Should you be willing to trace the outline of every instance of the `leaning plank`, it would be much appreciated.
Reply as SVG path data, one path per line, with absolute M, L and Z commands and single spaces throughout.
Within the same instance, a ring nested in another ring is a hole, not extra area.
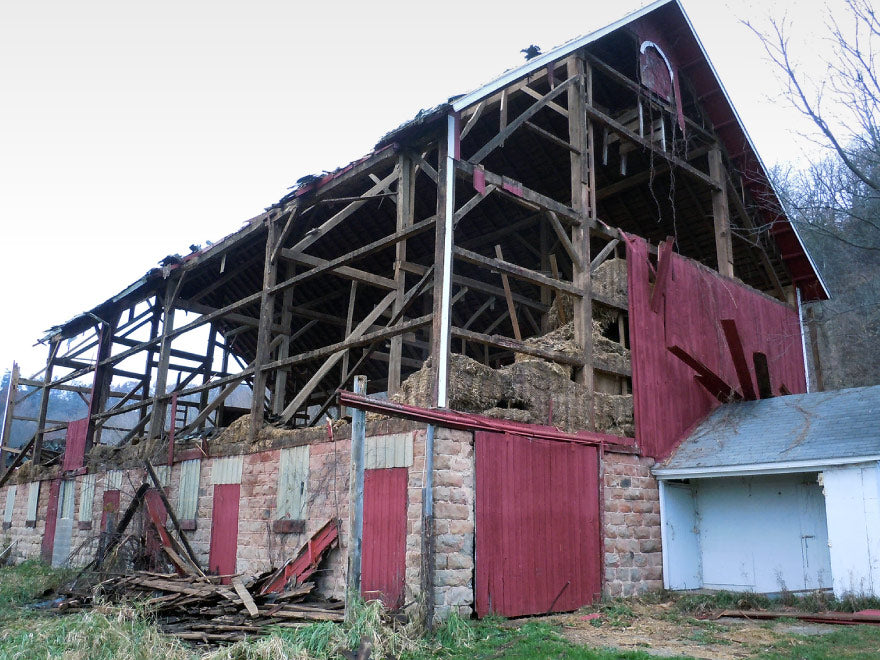
M 722 319 L 721 324 L 739 382 L 742 389 L 745 400 L 753 401 L 758 398 L 749 368 L 741 337 L 734 319 Z
M 723 403 L 739 400 L 742 400 L 742 396 L 732 387 L 699 360 L 689 354 L 682 348 L 678 346 L 672 346 L 667 349 L 697 373 L 696 380 L 711 394 Z
M 320 382 L 341 359 L 348 348 L 344 348 L 329 356 L 313 375 L 311 379 L 307 382 L 281 414 L 281 422 L 288 422 L 308 398 Z M 378 304 L 355 328 L 345 341 L 355 340 L 361 338 L 369 327 L 392 305 L 396 297 L 396 291 L 390 291 Z
M 247 589 L 240 578 L 234 578 L 231 583 L 236 593 L 238 594 L 251 617 L 256 617 L 259 613 L 258 609 Z
M 188 558 L 192 563 L 198 573 L 204 577 L 204 573 L 201 569 L 197 560 L 194 552 L 181 528 L 179 521 L 173 508 L 170 504 L 152 465 L 148 459 L 145 464 L 148 474 L 154 485 L 166 509 L 167 514 L 179 536 L 180 540 L 188 555 Z
M 517 317 L 515 306 L 512 298 L 510 285 L 508 275 L 502 272 L 501 277 L 506 301 L 515 339 L 521 341 L 522 337 Z M 496 245 L 495 250 L 496 256 L 499 261 L 503 261 L 503 253 L 500 245 Z

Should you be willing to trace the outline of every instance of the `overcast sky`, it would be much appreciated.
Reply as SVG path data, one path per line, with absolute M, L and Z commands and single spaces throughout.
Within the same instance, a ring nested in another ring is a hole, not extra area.
M 44 365 L 46 348 L 30 348 L 47 328 L 97 304 L 144 274 L 168 253 L 187 253 L 189 244 L 222 238 L 281 197 L 300 176 L 334 169 L 368 152 L 381 135 L 428 107 L 475 88 L 523 61 L 520 49 L 534 42 L 545 50 L 598 28 L 647 3 L 631 0 L 611 3 L 545 0 L 541 2 L 450 0 L 435 3 L 330 1 L 322 2 L 163 0 L 10 0 L 0 4 L 0 296 L 0 373 L 17 358 L 27 376 Z M 769 11 L 763 3 L 684 0 L 685 8 L 766 163 L 798 159 L 803 142 L 788 129 L 804 128 L 794 110 L 769 100 L 779 85 L 754 36 L 736 22 L 751 15 L 765 21 Z M 788 11 L 804 47 L 822 26 L 815 24 L 820 2 L 781 0 L 773 5 L 774 16 Z

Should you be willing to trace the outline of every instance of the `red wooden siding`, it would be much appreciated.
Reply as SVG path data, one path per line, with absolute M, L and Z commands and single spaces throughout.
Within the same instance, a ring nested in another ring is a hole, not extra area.
M 107 521 L 110 516 L 114 516 L 118 512 L 120 504 L 120 490 L 116 489 L 111 490 L 105 490 L 103 494 L 103 500 L 101 526 L 101 532 L 107 531 Z
M 218 484 L 214 486 L 212 521 L 209 555 L 209 570 L 215 574 L 226 575 L 233 575 L 236 571 L 236 566 L 240 493 L 240 484 Z
M 62 470 L 75 470 L 83 466 L 84 462 L 84 453 L 89 421 L 88 417 L 82 419 L 69 422 L 67 430 Z
M 163 545 L 159 530 L 152 525 L 146 525 L 145 536 L 146 554 L 149 562 L 152 568 L 157 570 L 162 564 L 159 560 L 165 558 L 162 546 Z M 154 520 L 164 528 L 168 515 L 165 507 L 158 490 L 154 488 L 150 488 L 145 494 L 144 499 L 144 503 L 150 512 L 149 519 Z
M 599 527 L 598 459 L 597 448 L 578 444 L 549 441 L 488 432 L 477 432 L 475 436 L 476 466 L 476 612 L 481 617 L 491 612 L 506 616 L 513 616 L 574 610 L 593 601 L 601 592 L 601 567 Z
M 405 558 L 406 544 L 408 468 L 365 469 L 364 490 L 364 506 L 361 589 L 365 599 L 380 599 L 389 609 L 398 609 L 404 604 L 405 588 Z
M 671 252 L 670 270 L 655 314 L 651 309 L 652 285 L 650 280 L 646 242 L 639 237 L 627 237 L 629 313 L 636 439 L 644 455 L 663 460 L 669 454 L 688 429 L 719 405 L 719 401 L 694 380 L 695 372 L 669 351 L 675 345 L 705 365 L 728 384 L 741 391 L 740 383 L 721 322 L 727 318 L 735 321 L 747 363 L 753 375 L 752 355 L 756 352 L 766 353 L 774 395 L 783 383 L 791 393 L 802 393 L 806 389 L 798 314 L 796 310 Z
M 57 521 L 61 479 L 53 479 L 50 486 L 49 499 L 46 514 L 46 523 L 41 548 L 41 560 L 45 563 L 50 564 L 52 560 Z

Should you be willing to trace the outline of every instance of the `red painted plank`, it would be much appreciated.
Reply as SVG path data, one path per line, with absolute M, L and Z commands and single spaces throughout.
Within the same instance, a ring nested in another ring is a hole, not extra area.
M 478 431 L 475 435 L 476 451 L 476 610 L 480 617 L 492 612 L 506 616 L 514 616 L 574 610 L 593 601 L 601 592 L 598 496 L 598 453 L 596 448 L 572 443 L 563 443 Z
M 388 609 L 398 609 L 404 604 L 405 584 L 406 518 L 408 474 L 408 468 L 365 469 L 361 588 L 364 599 L 380 599 Z
M 735 319 L 722 319 L 721 324 L 728 346 L 737 376 L 739 380 L 745 400 L 756 400 L 758 397 L 754 385 L 748 361 L 746 357 L 742 342 L 736 323 Z
M 84 453 L 89 421 L 88 417 L 82 419 L 71 421 L 68 425 L 66 436 L 64 456 L 62 470 L 66 471 L 71 470 L 75 470 L 83 466 L 84 462 Z
M 742 285 L 738 285 L 704 266 L 673 253 L 669 261 L 674 275 L 667 283 L 665 294 L 665 310 L 660 314 L 651 313 L 651 286 L 646 242 L 638 237 L 626 236 L 628 270 L 629 316 L 633 378 L 633 389 L 637 442 L 643 455 L 661 459 L 667 456 L 690 428 L 720 404 L 694 377 L 693 370 L 667 350 L 666 346 L 676 346 L 703 365 L 725 383 L 736 383 L 740 381 L 721 323 L 722 319 L 732 320 L 738 329 L 744 356 L 748 362 L 757 351 L 766 354 L 772 382 L 784 382 L 793 393 L 803 393 L 806 388 L 798 316 L 795 309 Z
M 61 479 L 55 479 L 50 483 L 49 498 L 46 515 L 46 521 L 44 533 L 41 546 L 41 560 L 45 563 L 50 564 L 52 560 L 57 519 Z
M 238 522 L 240 495 L 240 484 L 219 484 L 214 486 L 212 521 L 209 555 L 209 569 L 212 573 L 222 575 L 235 575 L 236 569 L 238 530 Z
M 162 556 L 162 545 L 173 548 L 165 527 L 168 516 L 165 506 L 157 489 L 151 488 L 145 493 L 144 500 L 148 516 L 154 527 L 146 529 L 145 540 L 147 557 L 153 561 L 155 569 L 159 567 L 158 559 Z M 185 574 L 178 567 L 178 573 Z
M 265 585 L 259 593 L 263 595 L 273 592 L 280 592 L 291 586 L 297 586 L 303 584 L 317 569 L 325 554 L 337 545 L 338 537 L 338 528 L 336 520 L 329 520 L 319 531 L 314 534 L 300 550 L 296 558 L 287 561 Z

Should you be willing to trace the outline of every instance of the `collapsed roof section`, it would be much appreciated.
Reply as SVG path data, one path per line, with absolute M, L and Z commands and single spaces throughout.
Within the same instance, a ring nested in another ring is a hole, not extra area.
M 626 348 L 629 306 L 592 283 L 595 270 L 609 257 L 625 258 L 621 232 L 638 235 L 655 245 L 671 236 L 675 251 L 745 285 L 792 303 L 797 288 L 807 300 L 827 296 L 820 278 L 778 202 L 764 168 L 677 0 L 653 4 L 603 29 L 532 60 L 481 89 L 427 111 L 384 137 L 373 153 L 330 174 L 302 179 L 298 188 L 224 240 L 182 258 L 171 257 L 121 293 L 49 332 L 50 358 L 42 379 L 22 379 L 40 396 L 90 374 L 88 445 L 98 441 L 108 419 L 131 413 L 120 439 L 199 433 L 228 421 L 226 400 L 243 383 L 254 391 L 250 411 L 254 430 L 266 419 L 283 425 L 314 425 L 335 402 L 334 393 L 358 372 L 369 376 L 372 391 L 399 392 L 403 378 L 431 365 L 431 405 L 447 406 L 452 352 L 498 369 L 524 355 L 562 365 L 588 398 L 598 391 L 627 397 L 632 387 L 630 367 L 596 357 L 594 331 Z M 565 351 L 539 340 L 551 330 L 570 323 Z M 172 342 L 201 328 L 203 350 Z M 37 458 L 47 427 L 43 405 L 33 442 Z M 82 335 L 82 342 L 62 353 L 60 341 Z M 114 379 L 134 380 L 134 390 L 113 389 Z

